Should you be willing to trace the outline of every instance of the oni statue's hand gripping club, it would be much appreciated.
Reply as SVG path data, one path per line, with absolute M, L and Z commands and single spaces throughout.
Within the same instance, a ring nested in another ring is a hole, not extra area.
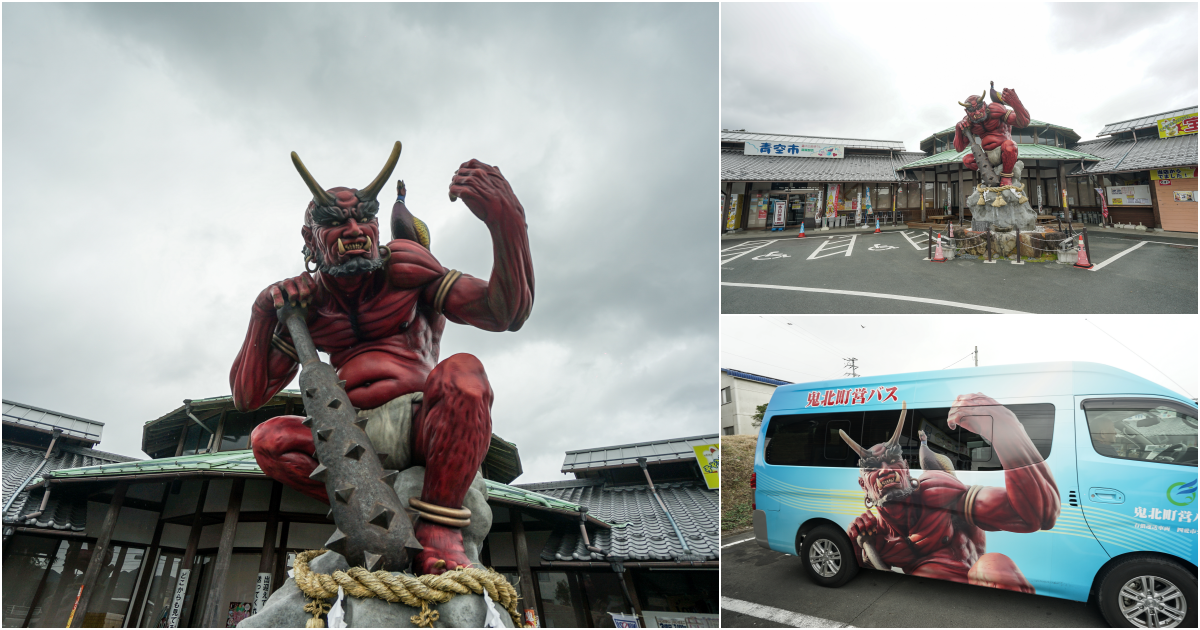
M 312 431 L 318 465 L 309 477 L 325 483 L 330 502 L 331 514 L 338 528 L 324 546 L 344 556 L 351 567 L 360 566 L 370 571 L 405 571 L 414 555 L 423 548 L 414 536 L 411 521 L 393 487 L 399 471 L 382 469 L 381 458 L 364 431 L 366 420 L 358 421 L 355 410 L 334 368 L 320 361 L 307 327 L 304 308 L 289 301 L 278 309 L 278 316 L 290 332 L 301 366 L 299 381 L 308 415 L 303 423 Z

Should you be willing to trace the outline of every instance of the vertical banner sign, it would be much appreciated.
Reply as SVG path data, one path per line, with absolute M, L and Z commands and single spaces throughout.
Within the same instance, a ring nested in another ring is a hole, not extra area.
M 832 217 L 836 218 L 837 214 L 837 210 L 840 203 L 840 184 L 830 184 L 828 197 L 826 215 Z
M 855 223 L 857 224 L 862 223 L 862 212 L 863 208 L 862 195 L 861 191 L 857 193 L 855 208 L 856 209 L 855 218 Z
M 1106 222 L 1108 218 L 1108 211 L 1103 188 L 1097 187 L 1095 189 L 1100 199 L 1102 210 L 1103 219 L 1104 218 Z
M 1039 184 L 1037 187 L 1038 209 L 1039 216 L 1042 212 L 1042 186 Z
M 190 569 L 181 569 L 179 577 L 172 601 L 167 627 L 172 628 L 178 628 L 182 608 L 190 575 Z
M 693 449 L 709 490 L 718 490 L 720 487 L 719 462 L 720 456 L 719 443 L 714 443 L 706 445 L 694 446 Z
M 870 188 L 868 185 L 866 189 L 867 195 L 866 205 L 865 207 L 868 215 L 873 215 L 873 207 L 871 201 L 871 197 Z
M 528 608 L 524 610 L 524 619 L 527 627 L 536 628 L 540 627 L 538 621 L 537 613 L 535 609 Z
M 726 225 L 726 230 L 731 230 L 736 229 L 736 219 L 738 211 L 738 207 L 740 199 L 738 194 L 733 194 L 731 198 L 731 202 Z
M 258 574 L 256 583 L 254 600 L 251 615 L 258 614 L 266 602 L 270 594 L 271 589 L 272 573 L 263 572 Z
M 774 204 L 773 227 L 783 228 L 785 225 L 786 202 L 777 199 Z

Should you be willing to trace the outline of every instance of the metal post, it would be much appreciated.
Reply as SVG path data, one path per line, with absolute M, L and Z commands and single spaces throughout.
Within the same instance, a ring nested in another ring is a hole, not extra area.
M 1089 242 L 1086 228 L 1082 228 L 1082 232 L 1084 247 L 1088 260 L 1089 264 L 1094 266 L 1095 263 L 1092 263 L 1091 260 L 1090 246 Z
M 989 230 L 985 233 L 985 237 L 987 248 L 987 255 L 988 259 L 984 263 L 993 263 L 995 262 L 992 257 L 992 243 L 990 227 L 989 226 Z
M 1019 227 L 1015 227 L 1016 242 L 1015 243 L 1016 254 L 1016 258 L 1013 264 L 1021 265 L 1024 264 L 1021 259 L 1021 254 L 1020 250 L 1021 246 L 1020 232 Z
M 926 260 L 932 261 L 932 254 L 933 232 L 932 227 L 929 227 L 927 242 L 927 256 Z

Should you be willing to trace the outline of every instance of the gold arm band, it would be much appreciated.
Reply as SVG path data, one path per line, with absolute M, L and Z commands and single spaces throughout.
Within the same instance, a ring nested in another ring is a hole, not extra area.
M 978 494 L 984 487 L 980 485 L 972 485 L 968 490 L 964 498 L 962 511 L 965 521 L 973 527 L 977 527 L 973 517 L 974 503 Z
M 468 527 L 471 523 L 469 519 L 456 519 L 429 513 L 418 510 L 418 518 L 449 527 L 462 528 Z
M 284 340 L 278 335 L 278 334 L 272 333 L 271 345 L 295 361 L 299 363 L 299 358 L 293 345 Z
M 435 294 L 433 306 L 435 311 L 439 314 L 443 312 L 445 301 L 452 287 L 463 274 L 456 270 L 450 270 L 443 278 L 440 286 Z
M 470 510 L 465 508 L 454 509 L 425 502 L 415 498 L 410 498 L 409 501 L 410 506 L 421 512 L 459 519 L 469 519 L 472 514 Z

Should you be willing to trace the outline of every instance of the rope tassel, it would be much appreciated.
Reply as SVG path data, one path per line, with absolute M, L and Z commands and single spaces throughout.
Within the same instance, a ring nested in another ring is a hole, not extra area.
M 995 200 L 991 205 L 994 207 L 998 207 L 1003 206 L 1007 204 L 1003 198 L 1002 194 L 997 193 Z

